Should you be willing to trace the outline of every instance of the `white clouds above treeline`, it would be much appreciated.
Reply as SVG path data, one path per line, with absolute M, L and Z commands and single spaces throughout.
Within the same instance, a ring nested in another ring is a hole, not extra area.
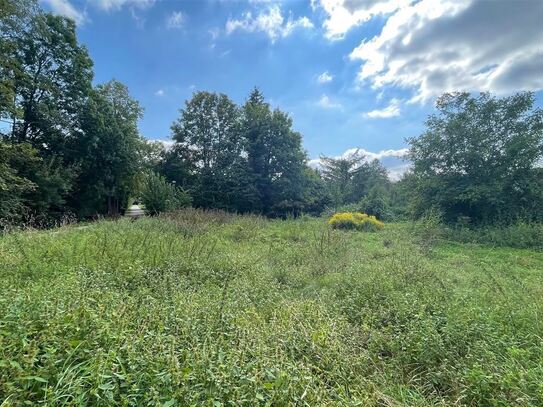
M 332 75 L 327 71 L 326 71 L 317 76 L 317 82 L 321 84 L 322 84 L 330 82 L 333 80 L 333 75 Z
M 320 98 L 317 103 L 320 107 L 327 109 L 339 109 L 343 106 L 338 102 L 335 102 L 330 99 L 326 94 L 323 94 Z
M 489 91 L 500 95 L 524 90 L 543 91 L 543 0 L 504 0 L 494 1 L 472 0 L 310 0 L 310 6 L 300 15 L 294 15 L 290 1 L 252 0 L 235 2 L 243 5 L 236 15 L 225 14 L 218 26 L 210 30 L 213 45 L 224 35 L 260 33 L 268 37 L 271 43 L 289 37 L 298 30 L 311 30 L 330 42 L 340 41 L 348 35 L 360 35 L 359 42 L 347 51 L 347 57 L 360 67 L 354 83 L 341 83 L 347 76 L 337 71 L 328 70 L 308 78 L 317 86 L 327 84 L 327 94 L 315 92 L 313 106 L 318 108 L 335 109 L 339 112 L 349 112 L 347 102 L 343 107 L 337 100 L 345 100 L 345 95 L 334 94 L 334 89 L 344 89 L 352 85 L 357 89 L 400 96 L 402 100 L 396 99 L 382 101 L 383 105 L 371 106 L 361 113 L 367 119 L 384 119 L 397 117 L 408 108 L 405 102 L 427 102 L 444 92 L 457 91 Z M 87 8 L 101 11 L 130 10 L 143 10 L 164 2 L 157 0 L 88 0 L 76 3 L 71 0 L 40 0 L 55 12 L 72 18 L 81 25 L 87 20 Z M 168 28 L 179 28 L 187 26 L 187 15 L 180 10 L 164 15 L 162 24 Z M 375 34 L 366 38 L 355 29 L 377 18 L 383 23 Z M 231 0 L 222 0 L 224 5 L 230 4 Z M 329 67 L 334 65 L 322 60 Z
M 183 27 L 186 18 L 184 14 L 180 11 L 173 11 L 168 17 L 166 22 L 167 28 L 171 29 L 175 29 Z
M 326 12 L 327 17 L 323 25 L 325 32 L 325 36 L 330 39 L 335 40 L 343 38 L 348 31 L 352 28 L 368 21 L 375 16 L 391 13 L 409 4 L 414 0 L 321 0 L 312 2 L 314 8 L 318 5 Z
M 440 94 L 451 91 L 488 91 L 501 94 L 524 90 L 543 91 L 543 25 L 540 20 L 543 15 L 543 0 L 505 0 L 499 1 L 459 0 L 312 0 L 307 16 L 294 17 L 289 8 L 289 2 L 274 2 L 266 0 L 248 0 L 246 4 L 248 9 L 239 16 L 227 18 L 222 32 L 229 34 L 236 32 L 263 33 L 273 42 L 289 36 L 297 30 L 312 29 L 320 23 L 323 37 L 333 41 L 342 39 L 355 27 L 363 25 L 376 17 L 383 18 L 386 23 L 373 38 L 364 38 L 349 54 L 350 60 L 360 62 L 358 80 L 361 85 L 377 89 L 393 87 L 412 92 L 411 101 L 427 101 Z M 54 12 L 71 18 L 81 25 L 87 20 L 86 6 L 108 11 L 125 8 L 142 10 L 158 4 L 159 0 L 87 0 L 84 9 L 75 7 L 71 0 L 40 0 Z M 177 10 L 166 19 L 166 28 L 181 28 L 187 16 Z M 322 84 L 331 81 L 334 73 L 326 71 L 318 77 L 317 82 Z M 395 109 L 383 114 L 395 114 Z
M 300 28 L 305 29 L 314 28 L 313 23 L 305 16 L 294 19 L 291 14 L 286 19 L 278 5 L 272 5 L 265 8 L 254 15 L 251 11 L 244 12 L 240 19 L 231 18 L 227 20 L 225 28 L 226 33 L 230 34 L 238 30 L 251 33 L 256 32 L 260 32 L 265 33 L 273 43 L 279 38 L 283 38 L 289 36 L 294 30 Z
M 78 25 L 82 25 L 87 19 L 85 11 L 79 10 L 72 5 L 68 0 L 41 0 L 41 2 L 49 6 L 54 13 L 70 18 L 75 21 Z
M 72 19 L 79 25 L 83 24 L 88 20 L 86 9 L 82 9 L 75 6 L 73 4 L 70 0 L 40 0 L 41 3 L 45 4 L 50 8 L 52 12 Z M 130 6 L 131 8 L 144 9 L 148 8 L 153 5 L 158 0 L 87 0 L 87 4 L 104 11 L 110 11 L 119 10 L 125 6 Z
M 400 115 L 400 102 L 397 98 L 393 98 L 388 106 L 381 109 L 377 109 L 364 113 L 364 117 L 368 118 L 377 119 L 381 118 L 382 119 L 396 117 Z
M 500 94 L 524 90 L 538 91 L 543 89 L 543 25 L 540 20 L 543 15 L 543 1 L 537 0 L 513 1 L 447 0 L 394 1 L 388 0 L 320 0 L 318 4 L 327 16 L 323 24 L 325 36 L 331 39 L 341 39 L 349 30 L 368 21 L 375 16 L 386 16 L 386 21 L 379 34 L 370 39 L 364 39 L 350 54 L 350 59 L 361 63 L 358 79 L 374 88 L 395 87 L 413 90 L 413 101 L 425 101 L 447 91 L 488 91 Z

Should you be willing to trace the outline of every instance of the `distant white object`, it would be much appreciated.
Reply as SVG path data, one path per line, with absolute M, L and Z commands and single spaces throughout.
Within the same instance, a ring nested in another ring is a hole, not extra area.
M 144 215 L 145 213 L 143 209 L 141 209 L 139 205 L 131 205 L 126 211 L 124 216 L 136 218 Z

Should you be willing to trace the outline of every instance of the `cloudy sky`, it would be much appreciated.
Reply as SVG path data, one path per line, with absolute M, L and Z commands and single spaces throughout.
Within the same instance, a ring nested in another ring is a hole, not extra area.
M 304 135 L 304 146 L 312 159 L 324 154 L 337 156 L 359 148 L 373 158 L 382 158 L 394 174 L 400 171 L 402 165 L 395 157 L 405 153 L 405 138 L 419 134 L 438 94 L 453 90 L 487 91 L 502 95 L 521 90 L 535 90 L 538 104 L 542 103 L 543 77 L 543 0 L 246 0 L 42 0 L 45 8 L 77 20 L 80 41 L 86 45 L 94 61 L 97 83 L 115 78 L 125 83 L 146 110 L 139 129 L 149 139 L 168 139 L 170 125 L 185 101 L 196 90 L 224 92 L 239 103 L 243 102 L 252 88 L 258 86 L 273 105 L 291 113 L 297 130 Z

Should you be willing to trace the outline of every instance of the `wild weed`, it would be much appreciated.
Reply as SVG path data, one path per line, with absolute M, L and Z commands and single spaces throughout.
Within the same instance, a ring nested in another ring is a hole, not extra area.
M 190 209 L 135 221 L 101 221 L 84 225 L 67 225 L 48 231 L 11 231 L 0 238 L 0 399 L 6 406 L 39 403 L 46 405 L 416 405 L 542 405 L 541 374 L 543 323 L 543 258 L 540 251 L 449 243 L 434 220 L 415 226 L 391 224 L 379 233 L 347 233 L 329 228 L 325 219 L 273 220 Z

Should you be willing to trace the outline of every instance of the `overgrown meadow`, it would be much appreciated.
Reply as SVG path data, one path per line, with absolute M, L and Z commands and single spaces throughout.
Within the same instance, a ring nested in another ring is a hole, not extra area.
M 70 225 L 47 231 L 15 231 L 0 237 L 0 403 L 3 407 L 30 404 L 59 405 L 158 405 L 166 406 L 275 405 L 331 405 L 392 406 L 468 405 L 473 406 L 543 405 L 543 255 L 541 251 L 449 242 L 423 225 L 391 224 L 377 232 L 331 230 L 324 219 L 306 218 L 285 221 L 184 209 L 174 214 L 136 220 L 102 221 L 86 225 Z

